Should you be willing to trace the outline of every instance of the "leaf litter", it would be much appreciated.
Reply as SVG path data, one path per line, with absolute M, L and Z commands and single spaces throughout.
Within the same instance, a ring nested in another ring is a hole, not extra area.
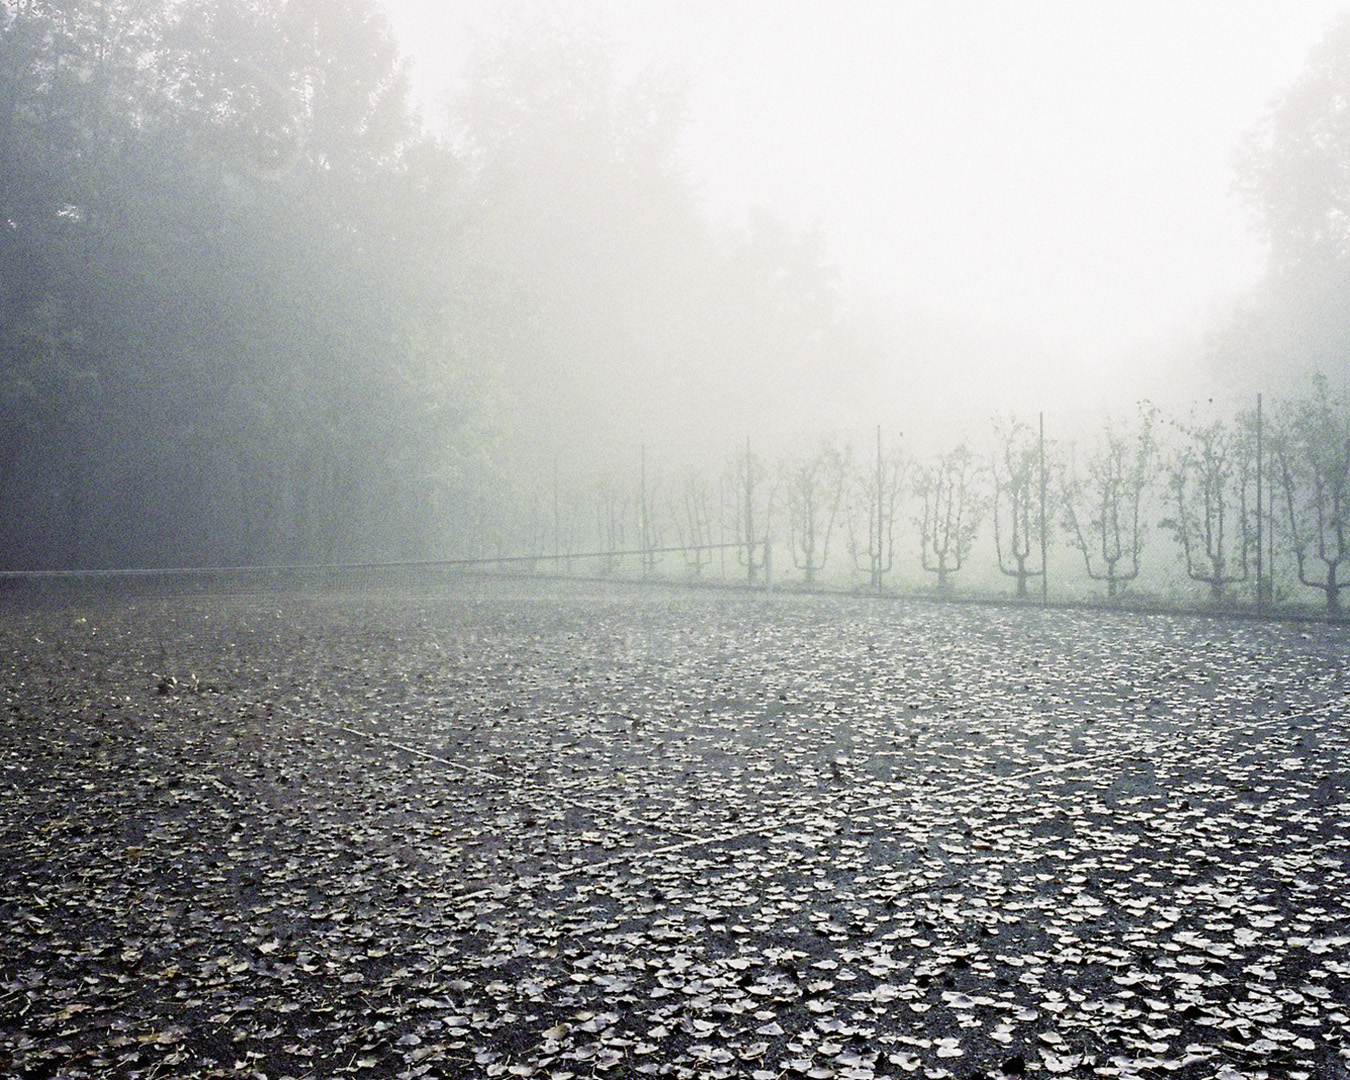
M 18 1076 L 240 1075 L 820 1077 L 927 1076 L 1346 1076 L 1350 1056 L 1350 954 L 1346 640 L 1339 629 L 1163 616 L 893 604 L 849 599 L 464 584 L 445 595 L 89 599 L 79 606 L 12 603 L 0 634 L 6 950 L 0 973 L 0 1070 Z

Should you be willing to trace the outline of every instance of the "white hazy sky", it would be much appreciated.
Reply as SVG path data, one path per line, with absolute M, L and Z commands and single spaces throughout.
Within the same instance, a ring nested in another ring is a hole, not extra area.
M 625 69 L 672 68 L 689 80 L 691 113 L 685 160 L 714 218 L 735 222 L 751 203 L 766 206 L 799 227 L 820 226 L 846 279 L 931 312 L 1072 354 L 1089 364 L 1172 336 L 1218 300 L 1257 281 L 1263 255 L 1232 188 L 1235 144 L 1298 75 L 1327 26 L 1350 2 L 1321 0 L 572 0 L 564 6 L 610 39 Z M 386 0 L 429 100 L 434 102 L 464 56 L 469 28 L 491 30 L 512 6 L 507 0 Z

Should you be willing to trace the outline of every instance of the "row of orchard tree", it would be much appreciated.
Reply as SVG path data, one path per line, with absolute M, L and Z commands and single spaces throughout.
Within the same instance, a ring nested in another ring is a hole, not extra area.
M 1199 410 L 1173 417 L 1146 403 L 1128 418 L 1106 417 L 1097 430 L 1071 442 L 1047 437 L 1044 420 L 996 419 L 982 450 L 966 440 L 932 456 L 909 457 L 899 436 L 888 441 L 878 427 L 873 444 L 858 448 L 831 437 L 770 464 L 746 444 L 723 470 L 687 469 L 668 482 L 644 460 L 627 486 L 608 476 L 583 491 L 562 492 L 555 479 L 547 497 L 531 502 L 523 544 L 533 558 L 594 559 L 602 572 L 616 569 L 625 557 L 638 560 L 643 572 L 655 572 L 678 554 L 691 577 L 727 571 L 728 560 L 750 584 L 794 581 L 804 586 L 845 585 L 885 593 L 905 564 L 928 575 L 934 592 L 948 596 L 968 577 L 985 586 L 996 572 L 1020 598 L 1046 597 L 1056 575 L 1056 595 L 1083 595 L 1086 584 L 1113 600 L 1138 591 L 1200 592 L 1209 603 L 1265 606 L 1311 589 L 1336 613 L 1350 584 L 1350 411 L 1318 377 L 1303 396 L 1266 405 L 1259 394 L 1250 407 L 1225 416 Z

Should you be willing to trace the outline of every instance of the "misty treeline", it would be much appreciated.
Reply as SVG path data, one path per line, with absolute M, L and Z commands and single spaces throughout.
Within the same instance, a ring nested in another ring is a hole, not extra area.
M 634 428 L 675 438 L 703 404 L 739 410 L 745 386 L 767 377 L 805 388 L 822 379 L 835 349 L 833 277 L 818 237 L 797 235 L 760 212 L 742 229 L 718 230 L 700 216 L 696 191 L 675 160 L 684 107 L 679 85 L 651 77 L 620 86 L 607 48 L 565 28 L 530 26 L 480 44 L 445 124 L 425 125 L 408 100 L 407 73 L 381 9 L 369 0 L 1 0 L 0 11 L 0 541 L 7 567 L 223 564 L 439 555 L 459 549 L 478 501 L 508 505 L 563 435 L 577 465 L 633 444 Z
M 1002 567 L 1020 593 L 1038 588 L 1041 493 L 1054 553 L 1084 547 L 1083 572 L 1113 595 L 1134 587 L 1143 530 L 1170 532 L 1201 587 L 1232 596 L 1254 579 L 1249 520 L 1225 501 L 1220 548 L 1190 502 L 1203 485 L 1162 443 L 1193 444 L 1155 416 L 1139 442 L 1132 421 L 1072 447 L 1054 432 L 1046 481 L 1027 485 L 1027 425 L 1004 420 L 993 449 L 966 439 L 935 458 L 781 434 L 846 429 L 942 401 L 956 424 L 964 389 L 940 334 L 902 330 L 888 304 L 845 295 L 819 232 L 799 232 L 759 209 L 734 226 L 712 221 L 677 156 L 687 108 L 679 81 L 654 72 L 621 79 L 609 46 L 566 25 L 517 24 L 475 43 L 458 89 L 434 117 L 413 108 L 405 63 L 375 0 L 0 0 L 0 547 L 5 568 L 264 564 L 639 549 L 682 548 L 697 572 L 716 543 L 773 533 L 778 577 L 827 582 L 843 573 L 883 589 L 911 556 L 941 590 L 970 579 L 972 560 Z M 1350 100 L 1350 23 L 1339 24 L 1310 62 L 1308 71 L 1243 148 L 1239 176 L 1272 254 L 1264 287 L 1215 321 L 1197 352 L 1219 379 L 1268 390 L 1267 466 L 1289 474 L 1267 473 L 1261 551 L 1284 589 L 1302 573 L 1340 596 L 1337 514 L 1348 480 L 1298 457 L 1299 440 L 1319 448 L 1345 410 L 1326 385 L 1293 378 L 1320 368 L 1336 379 L 1350 353 L 1345 102 Z M 718 549 L 763 576 L 763 547 Z M 1253 424 L 1235 413 L 1215 441 L 1248 439 Z M 1186 478 L 1171 508 L 1150 504 L 1178 475 Z
M 74 566 L 327 556 L 352 523 L 423 507 L 454 471 L 476 408 L 469 367 L 460 362 L 484 321 L 466 316 L 485 301 L 459 273 L 460 175 L 444 149 L 420 135 L 406 103 L 397 50 L 384 24 L 367 5 L 354 0 L 290 3 L 175 0 L 5 0 L 0 31 L 0 257 L 3 277 L 0 367 L 2 539 L 10 565 Z
M 1258 395 L 1251 407 L 1226 415 L 1211 402 L 1172 416 L 1145 401 L 1128 415 L 1105 414 L 1094 431 L 1070 441 L 1047 435 L 1043 419 L 996 418 L 979 442 L 963 441 L 931 455 L 911 455 L 898 434 L 857 445 L 829 437 L 770 462 L 748 444 L 720 469 L 688 469 L 668 477 L 643 458 L 626 489 L 610 475 L 588 487 L 555 485 L 536 502 L 526 545 L 535 563 L 572 571 L 608 574 L 619 568 L 669 576 L 866 590 L 992 593 L 1002 579 L 1017 598 L 1097 595 L 1108 600 L 1134 596 L 1260 606 L 1317 596 L 1328 610 L 1340 612 L 1350 583 L 1350 409 L 1316 376 L 1302 396 L 1269 405 Z M 479 556 L 491 559 L 493 526 L 485 520 Z

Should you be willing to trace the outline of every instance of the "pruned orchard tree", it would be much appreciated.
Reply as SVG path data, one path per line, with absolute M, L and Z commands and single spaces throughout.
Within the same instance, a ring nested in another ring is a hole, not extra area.
M 748 438 L 744 454 L 737 456 L 730 469 L 730 488 L 736 495 L 729 508 L 732 528 L 728 531 L 734 536 L 740 564 L 746 568 L 747 582 L 753 588 L 771 569 L 772 519 L 777 491 L 768 468 L 753 451 Z
M 870 590 L 879 594 L 882 590 L 884 576 L 892 570 L 894 559 L 894 527 L 906 477 L 904 463 L 897 447 L 887 453 L 883 449 L 881 429 L 879 425 L 876 434 L 876 454 L 873 462 L 855 474 L 848 496 L 847 522 L 850 554 L 855 568 L 868 572 Z
M 555 464 L 548 482 L 536 485 L 532 494 L 528 525 L 525 535 L 531 570 L 537 569 L 541 564 L 551 572 L 569 572 L 573 567 L 573 559 L 585 549 L 592 525 L 591 504 L 588 488 L 571 480 Z
M 559 517 L 561 544 L 562 566 L 568 573 L 578 565 L 587 566 L 592 565 L 588 559 L 580 563 L 575 562 L 578 556 L 586 555 L 594 550 L 593 523 L 588 486 L 576 480 L 570 480 L 559 490 L 560 504 Z
M 803 572 L 804 583 L 808 586 L 815 584 L 816 576 L 826 565 L 831 540 L 842 501 L 848 466 L 848 452 L 840 449 L 833 438 L 823 439 L 813 454 L 785 463 L 783 467 L 790 550 L 794 566 Z
M 962 570 L 970 553 L 983 509 L 981 494 L 976 487 L 978 469 L 969 448 L 963 444 L 914 469 L 913 493 L 922 503 L 921 514 L 914 519 L 921 541 L 921 561 L 924 571 L 937 575 L 937 593 L 943 597 L 949 593 L 951 575 Z
M 1159 524 L 1172 533 L 1181 548 L 1189 580 L 1208 585 L 1210 602 L 1223 602 L 1230 587 L 1248 580 L 1256 543 L 1255 500 L 1256 465 L 1254 432 L 1241 422 L 1230 424 L 1219 418 L 1204 424 L 1192 418 L 1188 421 L 1172 421 L 1180 441 L 1164 463 L 1171 512 Z
M 1285 404 L 1274 446 L 1282 514 L 1295 559 L 1299 583 L 1322 592 L 1329 612 L 1342 612 L 1341 592 L 1350 586 L 1343 569 L 1350 563 L 1350 415 L 1344 402 L 1331 397 L 1324 377 L 1316 376 L 1309 396 Z
M 1096 444 L 1082 462 L 1081 471 L 1071 467 L 1063 471 L 1061 481 L 1065 527 L 1082 556 L 1089 579 L 1106 583 L 1108 599 L 1118 598 L 1129 583 L 1137 578 L 1147 527 L 1142 513 L 1157 453 L 1153 434 L 1154 410 L 1144 406 L 1133 429 L 1124 429 L 1111 417 L 1106 418 Z
M 685 563 L 694 577 L 701 577 L 704 567 L 713 555 L 714 505 L 711 489 L 706 476 L 698 470 L 690 468 L 685 475 L 677 501 L 673 501 L 668 514 L 674 523 L 679 546 L 683 549 Z
M 631 507 L 631 501 L 626 487 L 617 481 L 612 474 L 607 474 L 598 481 L 595 492 L 596 504 L 597 536 L 602 551 L 606 553 L 601 562 L 601 572 L 605 574 L 612 573 L 616 569 L 617 553 L 623 550 L 627 541 L 629 512 Z
M 655 572 L 659 559 L 659 549 L 662 543 L 662 535 L 658 509 L 661 484 L 659 473 L 648 473 L 645 446 L 641 452 L 641 466 L 636 504 L 638 516 L 637 525 L 642 568 L 644 575 Z
M 1047 501 L 1048 497 L 1043 440 L 1039 431 L 1013 417 L 995 421 L 996 448 L 992 465 L 993 487 L 993 522 L 996 549 L 1000 572 L 1016 580 L 1016 596 L 1021 600 L 1029 596 L 1028 581 L 1042 576 L 1044 547 L 1048 542 Z

